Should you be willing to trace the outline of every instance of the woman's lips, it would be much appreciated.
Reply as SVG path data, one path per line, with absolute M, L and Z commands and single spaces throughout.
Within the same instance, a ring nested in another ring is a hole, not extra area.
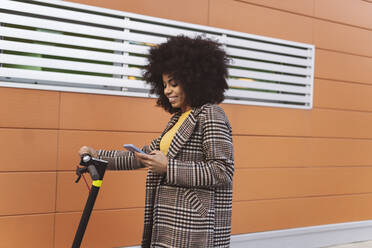
M 176 98 L 178 97 L 169 97 L 169 99 L 168 97 L 169 101 L 171 104 L 176 102 Z

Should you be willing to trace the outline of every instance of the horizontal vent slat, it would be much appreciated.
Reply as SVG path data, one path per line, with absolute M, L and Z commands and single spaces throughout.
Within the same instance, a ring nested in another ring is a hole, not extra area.
M 284 103 L 280 101 L 264 101 L 259 99 L 255 100 L 249 100 L 241 99 L 237 100 L 231 99 L 227 99 L 223 102 L 226 103 L 234 104 L 253 105 L 261 106 L 274 107 L 283 107 L 287 108 L 304 109 L 309 109 L 309 108 L 308 104 L 300 104 L 284 102 Z
M 309 100 L 308 97 L 304 96 L 296 96 L 285 94 L 277 94 L 266 92 L 257 92 L 247 91 L 245 92 L 240 90 L 230 89 L 226 92 L 226 97 L 238 97 L 243 99 L 245 98 L 260 99 L 264 100 L 281 101 L 296 102 L 301 103 L 305 103 Z
M 122 44 L 118 42 L 106 41 L 88 38 L 84 38 L 72 36 L 53 33 L 26 30 L 13 28 L 4 27 L 0 27 L 0 36 L 12 37 L 14 38 L 32 40 L 51 43 L 67 45 L 78 46 L 83 46 L 89 48 L 98 48 L 107 50 L 120 51 L 122 50 Z
M 310 68 L 301 68 L 293 66 L 280 65 L 271 63 L 260 62 L 238 59 L 235 58 L 231 60 L 231 65 L 235 67 L 241 67 L 255 69 L 260 70 L 264 70 L 276 72 L 280 72 L 293 74 L 304 75 L 311 75 L 312 71 Z
M 18 65 L 33 66 L 37 67 L 54 68 L 63 70 L 82 71 L 87 72 L 107 74 L 126 75 L 141 76 L 141 72 L 139 69 L 129 68 L 123 68 L 122 66 L 102 65 L 90 63 L 78 62 L 61 60 L 53 59 L 48 59 L 35 57 L 14 55 L 2 54 L 0 57 L 0 63 Z
M 62 32 L 67 32 L 95 36 L 106 38 L 119 39 L 124 37 L 122 31 L 118 31 L 99 27 L 93 27 L 85 25 L 79 24 L 75 24 L 64 22 L 32 17 L 28 17 L 16 15 L 1 13 L 1 21 L 5 23 L 9 23 L 24 26 L 37 28 L 54 30 Z
M 58 72 L 53 72 L 32 70 L 22 69 L 4 68 L 0 68 L 0 77 L 18 78 L 25 79 L 29 79 L 35 81 L 41 81 L 62 82 L 72 84 L 84 84 L 88 85 L 109 86 L 122 87 L 145 88 L 149 88 L 146 84 L 141 81 L 137 80 L 127 80 L 116 78 L 103 77 L 97 76 L 77 75 Z
M 229 78 L 228 83 L 230 87 L 235 87 L 240 88 L 260 90 L 268 90 L 279 91 L 295 93 L 302 94 L 311 94 L 311 87 L 301 86 L 285 85 L 281 84 L 262 82 L 248 81 L 242 80 L 230 79 Z
M 111 53 L 107 53 L 91 51 L 84 50 L 71 48 L 67 48 L 52 46 L 35 44 L 0 40 L 0 49 L 11 51 L 21 52 L 26 53 L 30 53 L 30 51 L 35 54 L 41 54 L 55 56 L 73 58 L 91 60 L 93 57 L 95 61 L 118 63 L 127 63 L 127 64 L 143 66 L 147 63 L 147 59 L 142 57 L 131 56 Z M 138 50 L 131 45 L 125 44 L 124 47 L 127 47 L 126 52 L 138 52 Z
M 302 59 L 281 55 L 279 55 L 261 52 L 251 51 L 242 49 L 232 48 L 227 48 L 226 50 L 229 55 L 239 57 L 243 57 L 251 59 L 261 60 L 280 63 L 297 65 L 306 67 L 307 66 L 312 66 L 312 64 L 311 60 Z
M 302 84 L 305 85 L 310 84 L 310 79 L 302 77 L 290 76 L 281 75 L 270 73 L 265 73 L 252 71 L 235 69 L 231 69 L 229 70 L 230 76 L 240 77 L 251 78 L 261 80 L 265 80 L 282 82 L 298 84 Z
M 272 52 L 276 52 L 280 51 L 280 53 L 306 57 L 309 55 L 308 51 L 303 49 L 293 48 L 278 45 L 270 44 L 254 41 L 250 41 L 250 40 L 227 37 L 225 42 L 231 46 L 236 46 L 244 48 L 254 49 L 268 51 Z
M 0 80 L 0 85 L 3 87 L 24 88 L 29 89 L 50 90 L 55 91 L 55 90 L 67 92 L 77 92 L 81 93 L 100 94 L 105 94 L 121 96 L 145 97 L 155 97 L 147 93 L 136 92 L 126 91 L 120 91 L 109 89 L 99 89 L 83 88 L 73 87 L 54 85 L 46 85 L 23 83 L 5 82 L 1 82 Z

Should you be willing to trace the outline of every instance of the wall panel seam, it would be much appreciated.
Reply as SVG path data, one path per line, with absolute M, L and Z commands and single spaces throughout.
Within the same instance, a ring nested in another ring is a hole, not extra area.
M 48 128 L 32 127 L 24 127 L 8 126 L 0 126 L 0 129 L 4 129 L 21 130 L 38 130 L 53 131 L 57 131 L 60 129 L 56 128 Z
M 342 25 L 365 30 L 372 31 L 372 28 L 368 28 L 361 26 L 351 24 L 333 20 L 319 17 L 315 16 L 315 4 L 314 7 L 314 16 L 309 15 L 302 13 L 292 11 L 284 9 L 273 7 L 255 3 L 247 2 L 243 0 L 233 0 L 233 1 L 249 5 L 257 6 L 260 7 L 270 9 L 295 15 L 304 17 L 311 18 L 315 20 L 320 20 Z
M 330 136 L 309 136 L 291 135 L 263 135 L 251 134 L 233 133 L 233 137 L 241 136 L 242 137 L 262 137 L 267 138 L 265 137 L 282 138 L 300 138 L 307 139 L 311 138 L 318 139 L 331 139 L 336 140 L 340 139 L 349 140 L 372 140 L 372 136 L 371 138 L 350 137 L 344 137 L 338 136 L 340 137 Z
M 245 200 L 234 200 L 234 196 L 233 199 L 233 203 L 244 203 L 259 202 L 270 201 L 289 200 L 305 199 L 324 198 L 332 198 L 351 197 L 364 196 L 368 196 L 372 197 L 372 192 L 360 192 L 362 193 L 344 194 L 336 194 L 316 195 L 301 196 L 293 197 L 289 197 L 269 198 L 261 198 Z
M 161 131 L 150 131 L 138 130 L 140 131 L 134 130 L 126 130 L 108 129 L 88 129 L 70 128 L 63 128 L 65 129 L 60 129 L 60 131 L 70 131 L 95 132 L 103 132 L 120 133 L 132 133 L 147 134 L 151 134 L 158 135 L 158 137 L 161 133 Z M 156 138 L 155 136 L 154 138 Z
M 365 83 L 357 82 L 347 81 L 336 79 L 330 79 L 319 77 L 315 77 L 315 79 L 321 80 L 325 80 L 335 83 L 345 83 L 351 85 L 359 85 L 368 86 L 372 87 L 372 83 Z
M 361 165 L 357 164 L 359 165 L 318 165 L 312 166 L 314 165 L 300 166 L 253 166 L 245 167 L 235 166 L 235 171 L 241 170 L 258 169 L 304 169 L 323 168 L 341 168 L 339 169 L 346 168 L 367 168 L 372 167 L 372 163 L 371 165 Z M 76 172 L 73 170 L 66 170 L 62 171 L 57 171 L 57 173 L 62 172 L 67 173 L 65 172 L 70 172 L 73 174 Z M 239 164 L 242 163 L 247 163 L 250 161 L 240 161 Z M 2 173 L 1 171 L 0 174 Z
M 57 148 L 56 155 L 56 165 L 55 172 L 56 170 L 55 181 L 56 179 L 55 186 L 55 192 L 54 207 L 53 226 L 53 236 L 52 238 L 53 246 L 56 247 L 56 237 L 57 227 L 56 214 L 57 208 L 58 188 L 58 178 L 59 158 L 59 151 L 60 139 L 61 115 L 61 109 L 62 105 L 61 103 L 62 99 L 61 92 L 58 92 L 58 105 L 59 103 L 58 110 L 58 124 L 57 141 L 57 145 L 56 150 Z
M 371 140 L 372 142 L 372 138 L 347 138 L 331 137 L 327 137 L 309 136 L 297 136 L 279 135 L 267 135 L 241 134 L 234 134 L 233 137 L 248 137 L 267 138 L 277 138 L 302 139 L 320 139 L 327 140 L 325 139 L 336 140 L 340 139 L 349 140 Z
M 257 6 L 260 7 L 274 10 L 278 11 L 292 14 L 305 17 L 316 18 L 313 16 L 309 15 L 299 12 L 297 12 L 285 9 L 269 6 L 255 3 L 249 2 L 242 0 L 233 0 L 233 1 L 249 5 Z
M 354 81 L 349 81 L 337 79 L 331 78 L 326 78 L 317 76 L 315 77 L 314 78 L 314 79 L 325 80 L 336 82 L 339 82 L 353 84 L 367 86 L 372 86 L 372 81 L 371 79 L 371 83 L 366 83 Z M 371 61 L 372 63 L 372 60 Z
M 21 171 L 0 171 L 0 175 L 3 174 L 27 174 L 25 173 L 30 174 L 53 174 L 58 172 L 56 170 L 46 171 L 23 171 L 19 170 Z
M 317 45 L 316 50 L 320 50 L 332 52 L 337 53 L 348 55 L 359 57 L 366 58 L 371 58 L 372 60 L 372 56 L 360 54 L 348 52 L 337 50 L 327 48 L 323 48 L 319 46 L 318 47 Z M 372 37 L 372 33 L 371 31 L 371 35 Z
M 39 213 L 34 213 L 20 214 L 4 215 L 0 215 L 0 221 L 3 218 L 13 218 L 20 217 L 37 216 L 53 215 L 56 213 L 52 212 L 41 212 Z
M 134 130 L 121 130 L 111 129 L 113 130 L 107 129 L 88 129 L 70 128 L 66 128 L 62 129 L 58 128 L 50 128 L 30 127 L 25 127 L 5 126 L 0 126 L 0 131 L 1 129 L 18 130 L 33 130 L 38 131 L 36 130 L 47 131 L 83 131 L 91 132 L 89 131 L 109 132 L 128 133 L 132 133 L 149 134 L 160 135 L 161 131 L 154 131 L 138 130 L 140 131 Z M 111 95 L 107 95 L 108 98 Z
M 241 171 L 254 170 L 263 170 L 282 169 L 359 169 L 372 168 L 372 164 L 370 165 L 345 165 L 343 166 L 339 165 L 331 166 L 333 165 L 319 166 L 300 166 L 284 167 L 279 166 L 277 167 L 271 166 L 265 167 L 267 166 L 253 167 L 255 166 L 245 167 L 239 167 L 235 168 L 235 172 Z
M 324 107 L 318 106 L 314 106 L 313 109 L 329 110 L 340 111 L 351 112 L 368 113 L 372 113 L 372 110 L 362 110 L 350 109 L 338 108 Z
M 141 169 L 129 170 L 108 170 L 109 174 L 111 172 L 117 172 L 121 171 L 122 172 L 127 171 L 131 173 L 136 172 L 134 171 L 139 172 L 146 172 L 147 170 L 147 168 L 139 168 Z M 64 173 L 71 172 L 75 173 L 75 169 L 70 169 L 72 170 L 66 169 L 61 169 L 63 170 L 58 170 L 55 172 L 60 173 Z M 76 166 L 79 162 L 77 159 L 76 164 Z
M 107 212 L 118 211 L 135 210 L 144 210 L 144 206 L 134 206 L 136 207 L 119 208 L 107 208 L 93 209 L 92 214 L 94 214 L 96 212 Z M 74 214 L 76 213 L 81 214 L 83 210 L 83 209 L 79 211 L 73 210 L 75 211 L 58 211 L 54 213 L 56 214 Z

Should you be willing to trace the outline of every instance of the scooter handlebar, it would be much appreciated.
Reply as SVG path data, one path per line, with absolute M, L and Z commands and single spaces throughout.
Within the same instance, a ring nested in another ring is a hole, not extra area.
M 78 168 L 76 172 L 79 177 L 76 181 L 77 182 L 79 181 L 81 174 L 86 173 L 84 172 L 89 172 L 90 176 L 91 176 L 92 180 L 100 180 L 103 176 L 105 169 L 106 168 L 102 169 L 103 167 L 101 166 L 107 166 L 108 162 L 107 161 L 92 157 L 90 154 L 83 154 L 81 157 L 80 165 L 85 166 L 81 168 Z M 97 167 L 98 169 L 100 171 L 97 171 Z M 99 174 L 101 173 L 102 175 Z

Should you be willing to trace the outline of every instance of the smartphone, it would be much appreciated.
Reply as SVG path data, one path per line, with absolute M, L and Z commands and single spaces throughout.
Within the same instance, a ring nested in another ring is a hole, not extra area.
M 146 153 L 144 152 L 143 151 L 132 144 L 124 144 L 124 148 L 128 150 L 129 151 L 136 152 L 144 154 Z

